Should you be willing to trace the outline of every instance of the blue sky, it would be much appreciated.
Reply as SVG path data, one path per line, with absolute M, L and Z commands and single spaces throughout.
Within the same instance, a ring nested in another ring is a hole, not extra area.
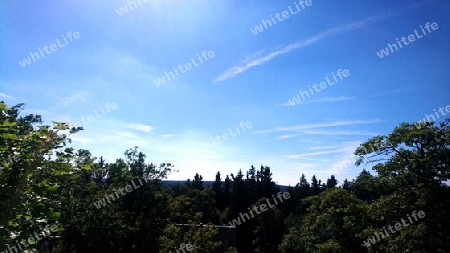
M 279 22 L 274 16 L 292 8 L 296 12 L 294 1 L 218 1 L 140 0 L 132 10 L 124 0 L 114 0 L 95 3 L 91 1 L 59 2 L 44 0 L 31 4 L 22 0 L 0 2 L 0 99 L 11 105 L 22 102 L 26 104 L 25 113 L 41 114 L 47 121 L 77 122 L 97 112 L 98 116 L 83 126 L 86 130 L 73 136 L 74 147 L 89 149 L 98 157 L 103 155 L 109 163 L 122 156 L 126 149 L 137 146 L 146 154 L 149 162 L 172 162 L 179 171 L 168 178 L 186 180 L 198 172 L 207 180 L 213 180 L 217 171 L 227 174 L 248 170 L 250 165 L 271 167 L 275 181 L 281 184 L 296 185 L 302 172 L 310 179 L 314 174 L 324 181 L 333 173 L 341 183 L 346 178 L 353 179 L 365 166 L 355 168 L 353 152 L 359 144 L 378 134 L 387 135 L 401 122 L 417 122 L 442 107 L 450 105 L 449 71 L 450 61 L 450 4 L 444 0 L 426 1 L 311 1 L 310 5 Z M 316 84 L 332 79 L 338 70 L 348 70 L 348 76 L 293 105 L 287 101 Z M 413 34 L 416 29 L 421 37 L 381 58 L 376 54 L 399 38 Z M 153 82 L 168 72 L 194 60 L 198 64 L 158 86 Z M 55 43 L 58 39 L 62 46 L 55 46 L 23 68 L 19 62 Z M 211 148 L 205 148 L 204 142 L 233 131 L 235 136 Z M 277 21 L 255 35 L 251 30 L 271 16 Z M 237 134 L 235 127 L 242 122 L 251 122 L 251 127 Z M 421 27 L 436 22 L 439 28 L 422 34 Z M 198 59 L 204 51 L 213 51 L 215 57 Z M 68 32 L 78 32 L 80 37 L 69 40 Z M 116 103 L 118 108 L 106 110 L 105 103 Z

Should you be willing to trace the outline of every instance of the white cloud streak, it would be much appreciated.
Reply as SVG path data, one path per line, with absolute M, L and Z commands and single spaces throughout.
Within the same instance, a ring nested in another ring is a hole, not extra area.
M 66 106 L 71 106 L 72 104 L 76 104 L 80 102 L 85 102 L 90 95 L 87 92 L 81 91 L 67 97 L 62 97 L 64 98 L 60 99 L 56 105 L 57 107 Z
M 303 132 L 307 134 L 324 135 L 344 135 L 363 136 L 373 136 L 377 135 L 377 133 L 366 131 L 338 131 L 334 130 L 330 131 L 322 130 L 308 130 Z
M 286 131 L 296 131 L 305 132 L 309 129 L 313 129 L 319 128 L 330 127 L 343 126 L 361 124 L 366 124 L 379 123 L 384 122 L 378 119 L 373 119 L 375 120 L 355 120 L 337 121 L 324 123 L 305 125 L 299 125 L 284 127 L 278 127 L 272 130 L 263 130 L 255 132 L 260 134 L 263 133 L 279 132 Z M 312 133 L 314 131 L 310 130 L 311 134 Z
M 325 39 L 331 36 L 338 34 L 352 31 L 361 28 L 370 23 L 378 22 L 387 18 L 401 15 L 410 11 L 420 6 L 420 4 L 413 4 L 403 10 L 394 12 L 390 12 L 375 16 L 369 17 L 366 19 L 332 28 L 325 31 L 319 34 L 313 36 L 307 39 L 298 41 L 294 43 L 290 44 L 279 50 L 268 53 L 264 56 L 255 58 L 256 59 L 250 60 L 246 59 L 246 60 L 232 67 L 225 71 L 221 74 L 217 78 L 212 81 L 216 83 L 224 81 L 237 75 L 242 73 L 251 68 L 265 63 L 269 61 L 273 58 L 290 52 L 293 50 L 305 47 L 313 44 L 317 42 Z
M 15 99 L 15 97 L 11 96 L 8 95 L 4 93 L 0 93 L 0 97 L 10 99 Z
M 278 137 L 277 139 L 284 139 L 293 138 L 297 136 L 299 136 L 299 134 L 290 134 L 288 135 L 283 135 Z
M 146 125 L 138 124 L 130 124 L 128 127 L 136 130 L 144 132 L 149 133 L 153 130 L 154 130 L 154 128 L 150 126 Z
M 339 153 L 341 153 L 348 150 L 349 149 L 337 149 L 335 150 L 318 151 L 316 152 L 307 153 L 296 155 L 286 155 L 286 158 L 295 159 L 311 156 L 318 156 L 326 154 Z
M 336 146 L 316 146 L 308 148 L 311 150 L 318 150 L 329 149 L 333 149 L 338 147 Z

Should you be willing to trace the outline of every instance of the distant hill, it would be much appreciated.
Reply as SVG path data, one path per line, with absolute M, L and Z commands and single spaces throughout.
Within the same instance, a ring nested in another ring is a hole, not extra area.
M 185 184 L 186 182 L 187 181 L 175 180 L 163 180 L 162 182 L 164 187 L 170 187 L 181 184 Z M 214 182 L 215 181 L 203 181 L 203 185 L 206 187 L 211 187 Z M 279 185 L 275 185 L 280 188 L 281 191 L 286 191 L 286 190 L 288 186 Z

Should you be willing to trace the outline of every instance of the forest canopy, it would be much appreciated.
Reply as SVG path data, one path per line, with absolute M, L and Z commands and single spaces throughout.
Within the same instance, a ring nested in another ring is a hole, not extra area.
M 371 165 L 372 171 L 362 170 L 355 179 L 337 179 L 333 174 L 324 182 L 313 176 L 310 181 L 302 173 L 296 185 L 283 188 L 275 183 L 269 166 L 251 167 L 247 171 L 239 170 L 236 174 L 222 175 L 219 170 L 212 185 L 205 185 L 202 175 L 192 173 L 194 179 L 166 188 L 163 180 L 177 168 L 169 161 L 160 164 L 146 163 L 146 156 L 136 147 L 125 150 L 124 157 L 108 163 L 101 157 L 96 157 L 87 149 L 75 149 L 71 144 L 71 136 L 84 129 L 61 122 L 53 122 L 52 126 L 44 125 L 40 115 L 21 115 L 24 105 L 9 106 L 0 102 L 0 252 L 16 252 L 34 249 L 44 252 L 284 252 L 447 252 L 450 248 L 450 167 L 450 118 L 441 123 L 429 122 L 420 124 L 402 123 L 387 136 L 375 136 L 360 145 L 354 153 L 358 158 L 356 164 Z

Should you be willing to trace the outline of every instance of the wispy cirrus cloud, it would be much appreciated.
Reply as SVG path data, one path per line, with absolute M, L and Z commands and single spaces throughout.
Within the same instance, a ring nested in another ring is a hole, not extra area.
M 314 129 L 330 127 L 344 126 L 362 124 L 368 124 L 379 123 L 384 122 L 378 119 L 374 119 L 370 120 L 345 120 L 322 123 L 305 125 L 298 125 L 283 127 L 277 127 L 274 129 L 270 130 L 266 130 L 256 131 L 255 133 L 261 134 L 264 133 L 280 132 L 285 131 L 297 131 L 307 133 L 308 130 L 310 133 L 314 133 Z
M 338 146 L 313 146 L 315 147 L 310 147 L 307 149 L 312 150 L 316 150 L 331 149 L 338 148 Z
M 314 156 L 318 156 L 327 154 L 340 153 L 341 153 L 348 150 L 349 149 L 334 149 L 336 150 L 331 150 L 321 151 L 306 153 L 295 155 L 285 155 L 286 158 L 293 159 L 297 159 L 305 157 Z
M 0 93 L 0 97 L 2 98 L 11 99 L 15 99 L 15 97 L 8 95 L 4 93 Z
M 80 91 L 66 97 L 64 97 L 57 102 L 56 107 L 67 106 L 69 106 L 75 103 L 81 102 L 85 102 L 90 96 L 90 94 L 86 92 L 82 91 Z
M 153 130 L 155 129 L 152 126 L 140 124 L 131 124 L 127 126 L 129 127 L 129 128 L 140 131 L 144 132 L 149 133 Z
M 379 134 L 377 133 L 368 131 L 348 130 L 341 131 L 331 130 L 307 130 L 303 132 L 307 134 L 324 135 L 344 135 L 363 136 L 374 136 Z
M 301 134 L 290 134 L 286 135 L 283 135 L 278 137 L 277 139 L 284 139 L 293 138 L 300 135 Z
M 305 47 L 313 44 L 317 42 L 328 38 L 328 37 L 342 33 L 349 32 L 363 27 L 368 24 L 380 21 L 390 17 L 402 15 L 422 5 L 423 4 L 415 3 L 401 10 L 393 11 L 374 16 L 369 17 L 363 20 L 357 21 L 352 23 L 341 25 L 337 27 L 329 29 L 321 33 L 315 35 L 307 39 L 301 40 L 288 45 L 281 49 L 271 52 L 270 52 L 263 56 L 259 56 L 259 54 L 254 54 L 254 58 L 247 56 L 245 60 L 223 72 L 218 77 L 213 80 L 215 83 L 224 81 L 246 71 L 251 68 L 265 63 L 269 61 L 273 58 L 290 52 L 293 50 Z M 262 53 L 262 50 L 258 51 Z
M 345 169 L 349 167 L 356 162 L 356 156 L 352 153 L 348 153 L 350 154 L 346 155 L 342 158 L 335 162 L 327 171 L 328 174 L 336 174 L 340 173 Z

